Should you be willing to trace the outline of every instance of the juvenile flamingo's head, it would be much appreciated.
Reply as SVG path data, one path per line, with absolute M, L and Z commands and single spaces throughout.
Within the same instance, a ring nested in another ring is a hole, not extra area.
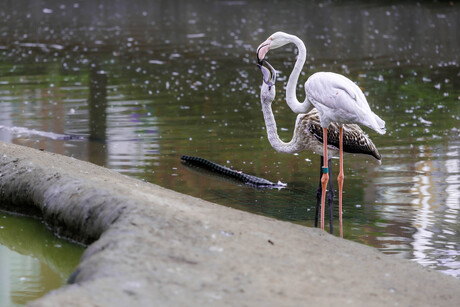
M 269 104 L 267 103 L 272 103 L 275 97 L 276 93 L 275 89 L 276 75 L 276 71 L 267 61 L 263 61 L 269 66 L 270 70 L 264 66 L 259 64 L 257 64 L 258 66 L 261 70 L 263 77 L 263 81 L 261 89 L 261 99 L 262 103 Z

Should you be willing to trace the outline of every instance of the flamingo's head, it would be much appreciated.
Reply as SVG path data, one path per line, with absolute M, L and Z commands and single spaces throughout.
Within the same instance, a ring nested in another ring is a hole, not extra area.
M 258 66 L 261 70 L 263 77 L 263 81 L 261 89 L 261 99 L 262 103 L 269 103 L 273 102 L 274 99 L 276 94 L 275 88 L 276 76 L 276 71 L 266 60 L 265 63 L 269 66 L 270 70 L 264 66 L 259 64 L 258 65 Z
M 283 32 L 277 32 L 273 34 L 268 38 L 268 39 L 258 46 L 257 51 L 257 55 L 258 63 L 261 65 L 264 59 L 267 52 L 271 49 L 275 49 L 283 46 L 291 42 L 291 37 L 293 36 Z

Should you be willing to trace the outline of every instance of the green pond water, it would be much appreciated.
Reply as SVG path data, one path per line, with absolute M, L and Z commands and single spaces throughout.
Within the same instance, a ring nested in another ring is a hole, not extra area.
M 382 164 L 364 156 L 345 155 L 344 216 L 344 238 L 376 247 L 385 253 L 412 260 L 460 279 L 460 41 L 457 34 L 460 18 L 460 6 L 433 2 L 398 4 L 379 2 L 344 2 L 200 1 L 105 1 L 65 4 L 55 1 L 40 1 L 26 9 L 16 2 L 6 1 L 9 10 L 0 13 L 0 140 L 57 153 L 88 161 L 149 182 L 223 205 L 313 227 L 320 157 L 309 152 L 292 155 L 276 153 L 267 140 L 259 97 L 261 75 L 256 66 L 255 48 L 272 33 L 279 30 L 295 34 L 305 41 L 308 50 L 307 59 L 298 88 L 299 101 L 304 99 L 303 84 L 310 74 L 319 71 L 334 71 L 349 77 L 363 89 L 371 107 L 387 123 L 387 134 L 382 136 L 364 127 L 383 157 Z M 277 97 L 273 105 L 281 139 L 290 140 L 296 116 L 284 102 L 284 88 L 295 61 L 296 48 L 289 46 L 268 52 L 270 63 L 278 70 Z M 248 187 L 186 167 L 180 161 L 181 154 L 196 155 L 268 180 L 288 183 L 285 189 L 265 190 Z M 2 246 L 26 256 L 32 255 L 9 242 L 17 241 L 13 232 L 3 234 L 0 228 Z M 60 249 L 77 250 L 73 266 L 81 255 L 81 247 L 69 245 Z M 21 225 L 28 220 L 8 217 L 15 224 Z M 62 140 L 63 135 L 81 136 L 70 140 Z M 72 271 L 68 267 L 58 274 L 67 276 Z M 13 264 L 6 267 L 18 276 Z M 46 242 L 46 235 L 33 240 Z M 48 287 L 58 287 L 66 278 Z M 332 164 L 336 177 L 337 160 Z M 14 285 L 15 276 L 6 283 Z M 50 261 L 39 256 L 43 264 Z
M 11 306 L 24 305 L 29 301 L 42 296 L 53 289 L 63 286 L 71 273 L 77 265 L 84 250 L 84 247 L 56 237 L 46 226 L 32 218 L 0 212 L 0 306 Z

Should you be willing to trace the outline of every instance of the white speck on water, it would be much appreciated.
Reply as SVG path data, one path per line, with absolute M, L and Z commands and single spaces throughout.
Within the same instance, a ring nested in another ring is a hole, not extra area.
M 50 14 L 54 11 L 51 9 L 45 8 L 41 11 L 45 14 Z
M 193 38 L 191 39 L 196 38 L 200 38 L 205 37 L 205 33 L 198 33 L 194 34 L 189 34 L 188 33 L 187 38 Z
M 430 125 L 433 123 L 431 122 L 426 120 L 421 117 L 417 118 L 419 119 L 420 123 L 428 125 Z
M 287 184 L 280 181 L 278 181 L 277 184 L 279 187 L 286 187 L 287 185 Z
M 155 64 L 160 65 L 164 64 L 164 61 L 158 60 L 149 60 L 149 64 Z

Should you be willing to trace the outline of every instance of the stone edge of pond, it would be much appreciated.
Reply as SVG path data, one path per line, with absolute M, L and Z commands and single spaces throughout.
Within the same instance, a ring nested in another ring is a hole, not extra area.
M 89 245 L 68 284 L 31 303 L 30 306 L 83 306 L 170 305 L 246 305 L 250 306 L 316 304 L 326 305 L 339 304 L 385 306 L 389 304 L 447 306 L 460 302 L 460 281 L 406 260 L 384 255 L 373 248 L 338 238 L 321 231 L 217 205 L 131 178 L 86 162 L 21 146 L 0 142 L 0 205 L 3 209 L 40 217 L 58 234 Z

